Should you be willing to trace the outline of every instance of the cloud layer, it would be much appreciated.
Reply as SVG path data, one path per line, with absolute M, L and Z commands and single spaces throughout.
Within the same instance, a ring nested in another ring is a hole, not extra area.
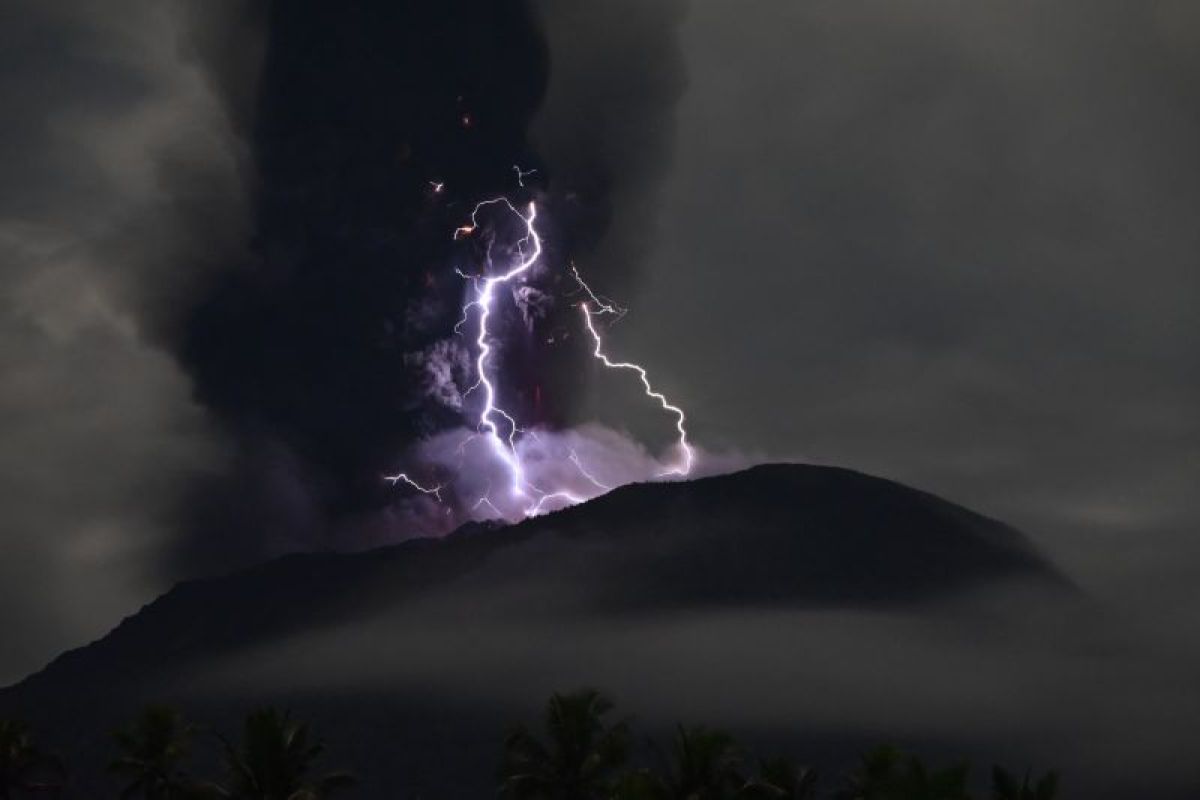
M 6 511 L 0 577 L 6 644 L 0 663 L 0 682 L 16 679 L 56 652 L 96 636 L 171 582 L 160 566 L 176 532 L 179 509 L 190 483 L 215 474 L 225 462 L 223 438 L 192 399 L 189 382 L 172 358 L 156 345 L 197 285 L 221 265 L 220 252 L 233 246 L 245 209 L 236 138 L 203 73 L 188 56 L 188 23 L 181 7 L 132 0 L 103 8 L 63 3 L 23 3 L 7 17 L 0 100 L 5 110 L 0 127 L 0 255 L 7 290 L 0 304 L 0 357 L 5 381 L 0 403 L 0 502 Z

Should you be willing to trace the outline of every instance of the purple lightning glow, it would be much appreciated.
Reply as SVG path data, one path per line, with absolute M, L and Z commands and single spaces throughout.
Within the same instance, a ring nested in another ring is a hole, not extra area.
M 530 202 L 528 216 L 522 214 L 504 197 L 478 203 L 472 213 L 470 230 L 475 230 L 478 225 L 477 217 L 481 209 L 489 205 L 502 203 L 525 223 L 526 236 L 516 245 L 522 257 L 517 264 L 501 275 L 486 278 L 481 281 L 477 297 L 464 308 L 464 317 L 473 305 L 479 309 L 479 331 L 476 341 L 478 352 L 476 360 L 477 381 L 470 391 L 482 385 L 484 393 L 484 407 L 480 414 L 479 425 L 484 428 L 496 454 L 509 468 L 512 478 L 512 494 L 519 497 L 527 495 L 523 466 L 515 441 L 519 430 L 515 419 L 496 404 L 496 388 L 489 374 L 489 358 L 492 354 L 491 335 L 488 325 L 491 315 L 495 287 L 510 282 L 528 272 L 540 257 L 543 243 L 534 226 L 537 214 L 535 203 Z M 502 441 L 494 416 L 501 416 L 508 425 L 507 441 Z M 524 257 L 524 245 L 532 241 L 532 252 Z
M 472 236 L 481 228 L 480 214 L 493 206 L 518 218 L 524 233 L 513 245 L 517 262 L 498 274 L 475 276 L 456 269 L 461 277 L 471 282 L 474 290 L 453 330 L 459 336 L 474 317 L 478 326 L 474 339 L 474 383 L 461 393 L 463 400 L 479 389 L 483 400 L 473 430 L 457 445 L 455 474 L 463 479 L 431 486 L 416 481 L 406 472 L 384 477 L 394 485 L 402 483 L 443 503 L 442 490 L 480 484 L 461 474 L 468 457 L 467 448 L 474 441 L 486 441 L 490 460 L 501 471 L 496 482 L 507 487 L 500 495 L 494 495 L 491 468 L 475 465 L 486 482 L 463 507 L 472 518 L 503 518 L 511 521 L 578 504 L 611 490 L 615 484 L 599 478 L 595 467 L 586 465 L 576 446 L 559 444 L 563 434 L 546 433 L 546 438 L 521 428 L 513 414 L 500 406 L 498 385 L 502 377 L 495 359 L 500 335 L 493 322 L 498 288 L 525 286 L 543 253 L 543 242 L 536 226 L 538 216 L 536 203 L 530 201 L 524 213 L 503 196 L 477 203 L 468 222 L 452 231 L 455 241 Z M 588 298 L 578 304 L 583 313 L 583 326 L 592 340 L 592 356 L 607 369 L 635 372 L 646 396 L 674 418 L 677 435 L 675 463 L 650 471 L 639 471 L 625 476 L 623 482 L 651 477 L 686 477 L 692 470 L 696 455 L 688 439 L 685 412 L 652 386 L 645 368 L 636 363 L 612 360 L 607 354 L 595 319 L 609 314 L 617 322 L 627 311 L 592 290 L 572 263 L 569 270 L 581 293 Z M 519 184 L 533 172 L 514 167 Z M 491 273 L 492 247 L 489 241 L 485 264 Z M 530 468 L 536 468 L 538 477 L 531 479 Z M 592 458 L 605 455 L 604 450 L 593 453 Z
M 442 498 L 440 492 L 443 487 L 442 485 L 427 487 L 419 483 L 403 472 L 390 476 L 384 476 L 384 480 L 388 481 L 394 486 L 401 482 L 406 484 L 424 494 L 435 496 L 440 501 Z
M 608 313 L 617 313 L 612 307 L 602 305 L 598 311 L 593 312 L 585 301 L 580 304 L 586 329 L 592 337 L 594 343 L 593 356 L 607 368 L 632 371 L 637 374 L 647 396 L 657 401 L 664 410 L 675 416 L 676 420 L 675 426 L 679 436 L 677 446 L 680 453 L 680 461 L 674 466 L 664 471 L 662 475 L 675 475 L 683 477 L 690 473 L 693 465 L 694 451 L 688 441 L 686 426 L 686 416 L 682 409 L 668 401 L 667 397 L 654 389 L 648 378 L 647 371 L 638 364 L 630 362 L 614 362 L 603 352 L 603 340 L 594 325 L 593 317 Z M 595 297 L 588 288 L 589 295 Z

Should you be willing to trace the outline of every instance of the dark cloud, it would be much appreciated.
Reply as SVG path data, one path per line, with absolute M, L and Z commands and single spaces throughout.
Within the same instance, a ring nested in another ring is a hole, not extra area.
M 537 4 L 548 38 L 552 66 L 546 101 L 535 121 L 532 133 L 540 154 L 551 166 L 557 240 L 566 240 L 566 253 L 577 255 L 585 272 L 609 293 L 628 294 L 646 263 L 658 216 L 659 184 L 670 168 L 675 130 L 675 105 L 686 87 L 684 57 L 676 37 L 687 7 L 682 0 L 647 2 L 620 0 L 600 4 L 546 0 Z
M 179 52 L 183 22 L 174 6 L 128 0 L 102 8 L 66 3 L 20 3 L 6 15 L 0 89 L 0 256 L 7 288 L 0 306 L 0 356 L 5 381 L 0 401 L 0 500 L 5 510 L 0 577 L 5 645 L 0 661 L 0 681 L 15 679 L 64 648 L 97 636 L 173 580 L 161 568 L 188 485 L 223 468 L 223 438 L 191 398 L 189 382 L 169 355 L 153 344 L 159 328 L 219 266 L 217 254 L 234 242 L 245 209 L 234 141 L 222 109 L 199 69 Z
M 225 519 L 197 516 L 196 545 L 209 548 L 212 528 L 241 529 L 253 553 L 263 541 L 254 528 L 270 522 L 269 509 L 290 499 L 269 497 L 279 475 L 265 474 L 261 448 L 284 453 L 306 479 L 290 485 L 289 494 L 304 493 L 316 525 L 390 501 L 380 476 L 391 470 L 406 443 L 454 418 L 425 411 L 418 371 L 407 356 L 450 334 L 465 283 L 451 271 L 459 251 L 449 233 L 466 218 L 474 200 L 507 190 L 513 183 L 512 163 L 526 160 L 525 128 L 541 97 L 546 67 L 542 39 L 520 2 L 497 3 L 275 4 L 265 23 L 266 53 L 253 112 L 250 142 L 255 187 L 252 267 L 227 276 L 200 298 L 180 341 L 180 352 L 201 400 L 237 431 L 246 450 L 245 470 L 203 506 L 233 505 Z M 208 49 L 217 71 L 225 66 L 223 49 Z M 193 567 L 203 554 L 190 549 L 184 556 Z M 434 193 L 430 182 L 445 184 L 445 193 Z M 222 541 L 215 556 L 229 556 Z
M 939 492 L 1027 528 L 1088 585 L 1125 595 L 1132 583 L 1147 581 L 1197 563 L 1195 486 L 1200 453 L 1196 255 L 1200 250 L 1200 184 L 1197 41 L 1200 19 L 1186 2 L 1113 2 L 1027 6 L 988 2 L 758 3 L 732 14 L 718 3 L 696 3 L 682 31 L 690 88 L 677 112 L 679 139 L 647 286 L 613 342 L 643 353 L 674 395 L 686 399 L 700 441 L 748 446 L 854 466 Z M 1186 586 L 1175 580 L 1169 608 L 1180 602 Z
M 455 244 L 449 235 L 479 198 L 506 192 L 521 200 L 544 194 L 555 264 L 603 246 L 644 248 L 645 228 L 612 224 L 669 143 L 669 105 L 680 85 L 678 55 L 670 42 L 679 8 L 606 10 L 582 4 L 539 11 L 522 0 L 448 3 L 260 4 L 230 0 L 149 5 L 132 0 L 104 10 L 64 1 L 22 7 L 5 30 L 0 217 L 14 290 L 6 318 L 10 374 L 41 370 L 41 394 L 14 385 L 8 437 L 34 448 L 47 466 L 22 476 L 15 456 L 7 489 L 53 511 L 31 512 L 9 540 L 31 577 L 8 583 L 16 598 L 41 579 L 35 563 L 59 564 L 75 529 L 102 524 L 93 496 L 121 503 L 125 516 L 103 522 L 116 550 L 150 537 L 120 569 L 104 570 L 113 606 L 90 606 L 87 625 L 48 639 L 58 647 L 87 635 L 169 581 L 297 549 L 361 546 L 378 540 L 395 496 L 380 479 L 415 441 L 462 422 L 428 384 L 429 356 L 450 333 L 467 286 L 452 270 L 480 260 L 485 240 Z M 514 336 L 507 368 L 520 378 L 503 390 L 524 419 L 553 427 L 568 420 L 583 386 L 574 376 L 581 352 L 575 343 L 549 350 L 541 331 L 562 327 L 556 311 L 531 294 L 506 323 L 531 329 Z M 105 477 L 70 503 L 50 502 L 64 487 L 57 475 L 92 473 L 103 465 Z M 619 47 L 591 35 L 586 47 L 552 47 L 584 30 L 610 29 Z M 63 416 L 104 407 L 85 434 Z M 538 109 L 543 156 L 527 136 Z M 610 56 L 622 66 L 607 77 L 595 67 Z M 518 187 L 513 165 L 536 171 Z M 154 489 L 141 507 L 123 498 Z M 631 275 L 630 258 L 611 274 Z M 24 656 L 6 671 L 33 666 Z M 68 386 L 79 399 L 61 403 Z
M 601 261 L 594 273 L 626 285 L 645 249 L 649 226 L 617 209 L 652 217 L 654 179 L 664 173 L 671 132 L 670 109 L 682 86 L 680 57 L 672 39 L 681 13 L 677 3 L 596 7 L 582 3 L 545 5 L 486 2 L 364 4 L 345 7 L 316 3 L 278 5 L 265 21 L 266 55 L 249 129 L 254 181 L 253 268 L 226 273 L 188 316 L 179 351 L 201 399 L 235 430 L 244 453 L 232 482 L 204 489 L 196 501 L 195 532 L 179 555 L 184 564 L 221 566 L 272 550 L 260 529 L 284 527 L 305 546 L 356 546 L 341 539 L 344 521 L 387 510 L 397 498 L 380 476 L 397 471 L 406 452 L 416 441 L 462 424 L 461 394 L 468 384 L 450 385 L 446 364 L 468 362 L 462 339 L 452 336 L 469 286 L 454 269 L 475 270 L 485 257 L 499 257 L 511 224 L 496 214 L 484 215 L 480 234 L 458 243 L 450 236 L 479 200 L 505 194 L 520 202 L 540 197 L 549 268 L 498 317 L 508 330 L 501 398 L 526 426 L 562 427 L 581 396 L 581 345 L 559 333 L 579 326 L 573 307 L 552 301 L 565 285 L 566 263 L 576 255 Z M 225 48 L 207 47 L 219 85 L 225 86 Z

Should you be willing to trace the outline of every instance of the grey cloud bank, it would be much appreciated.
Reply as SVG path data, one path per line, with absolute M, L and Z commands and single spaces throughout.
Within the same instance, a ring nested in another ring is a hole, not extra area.
M 6 289 L 0 303 L 0 443 L 0 504 L 5 509 L 0 581 L 5 647 L 0 659 L 0 684 L 17 679 L 61 650 L 96 637 L 173 581 L 160 564 L 172 544 L 178 506 L 190 484 L 220 470 L 225 456 L 220 435 L 191 400 L 189 381 L 154 341 L 168 330 L 192 286 L 219 263 L 221 251 L 235 240 L 244 206 L 235 139 L 202 71 L 187 57 L 189 29 L 183 6 L 130 1 L 98 7 L 68 3 L 18 3 L 5 14 L 0 134 L 0 256 Z
M 1158 595 L 1160 614 L 1198 605 L 1190 576 L 1200 563 L 1200 510 L 1193 488 L 1200 479 L 1200 319 L 1197 315 L 1200 193 L 1200 116 L 1200 21 L 1192 4 L 1180 2 L 924 3 L 816 2 L 692 3 L 681 35 L 690 85 L 676 113 L 678 139 L 645 288 L 613 342 L 644 353 L 669 392 L 688 403 L 698 439 L 851 466 L 935 491 L 1023 527 L 1090 587 L 1123 600 Z

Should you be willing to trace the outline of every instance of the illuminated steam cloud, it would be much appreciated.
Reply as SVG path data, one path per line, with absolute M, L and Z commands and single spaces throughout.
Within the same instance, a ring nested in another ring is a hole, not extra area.
M 554 431 L 523 427 L 514 414 L 501 405 L 500 394 L 505 377 L 499 357 L 504 338 L 497 323 L 497 300 L 507 295 L 529 324 L 531 315 L 554 299 L 527 283 L 543 254 L 543 241 L 537 229 L 537 204 L 531 201 L 523 211 L 503 196 L 477 203 L 468 222 L 452 232 L 456 240 L 474 236 L 484 223 L 480 215 L 497 211 L 518 219 L 521 235 L 507 249 L 511 256 L 507 265 L 496 268 L 494 242 L 488 239 L 482 275 L 476 277 L 459 270 L 459 275 L 472 283 L 472 292 L 453 331 L 460 336 L 473 327 L 473 384 L 459 392 L 455 354 L 462 352 L 449 340 L 434 346 L 427 355 L 426 372 L 430 379 L 429 393 L 445 405 L 461 410 L 472 421 L 469 429 L 439 434 L 418 447 L 416 469 L 385 476 L 386 481 L 427 496 L 437 503 L 443 517 L 454 519 L 502 519 L 513 521 L 583 502 L 622 484 L 658 478 L 689 476 L 695 465 L 696 453 L 688 438 L 685 412 L 654 387 L 645 369 L 637 363 L 613 360 L 606 352 L 597 319 L 608 315 L 619 320 L 626 311 L 596 294 L 571 264 L 571 275 L 587 299 L 577 304 L 582 312 L 582 327 L 592 342 L 591 355 L 607 369 L 635 374 L 647 397 L 673 418 L 677 437 L 674 461 L 665 465 L 623 435 L 599 426 L 585 426 L 577 430 Z M 478 396 L 478 412 L 472 415 L 465 410 L 472 396 Z M 529 174 L 516 170 L 519 181 Z

